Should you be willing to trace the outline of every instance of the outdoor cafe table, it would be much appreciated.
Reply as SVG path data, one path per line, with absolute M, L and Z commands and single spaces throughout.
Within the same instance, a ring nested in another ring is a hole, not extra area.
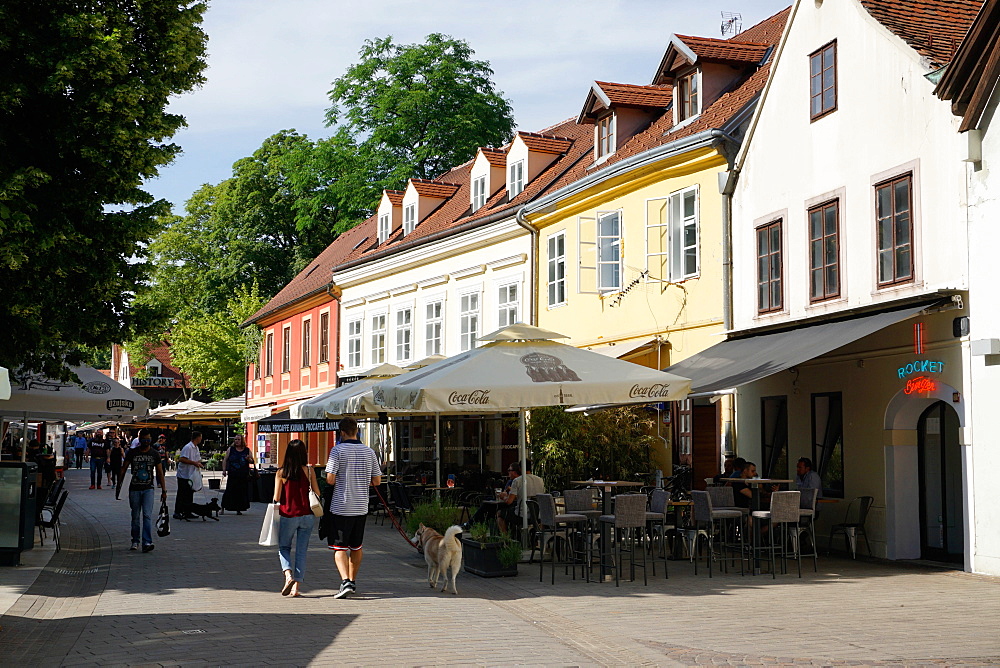
M 598 480 L 576 481 L 571 480 L 570 484 L 599 488 L 603 489 L 602 498 L 602 515 L 609 515 L 609 500 L 612 488 L 618 488 L 641 487 L 644 483 L 629 481 L 618 481 Z M 601 542 L 601 548 L 602 554 L 610 554 L 610 532 L 607 531 L 607 522 L 600 522 Z M 608 571 L 603 558 L 601 560 L 601 580 L 603 581 L 611 576 L 606 572 Z

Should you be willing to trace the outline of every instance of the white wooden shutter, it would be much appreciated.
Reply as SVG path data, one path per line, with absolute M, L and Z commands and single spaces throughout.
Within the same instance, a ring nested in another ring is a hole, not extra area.
M 597 294 L 597 233 L 595 217 L 579 216 L 578 221 L 577 236 L 578 240 L 578 263 L 577 292 L 583 294 Z

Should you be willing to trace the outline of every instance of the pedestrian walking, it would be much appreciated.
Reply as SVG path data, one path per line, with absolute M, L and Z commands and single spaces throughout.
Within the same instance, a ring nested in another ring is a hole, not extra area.
M 81 469 L 83 464 L 84 454 L 88 444 L 87 439 L 82 432 L 78 432 L 73 440 L 73 446 L 75 454 L 76 464 L 76 469 Z
M 122 448 L 120 439 L 116 437 L 111 439 L 110 446 L 108 450 L 108 470 L 111 477 L 110 483 L 115 490 L 119 487 L 120 475 L 126 451 Z
M 151 441 L 148 432 L 144 435 L 140 434 L 140 444 L 135 448 L 130 448 L 125 455 L 120 474 L 122 480 L 130 465 L 132 472 L 129 489 L 129 502 L 131 513 L 131 551 L 138 550 L 141 542 L 141 551 L 146 554 L 154 549 L 152 536 L 154 489 L 154 474 L 159 481 L 162 489 L 161 499 L 165 504 L 167 497 L 163 470 L 159 455 L 151 446 Z
M 250 508 L 250 489 L 251 471 L 254 467 L 253 455 L 247 446 L 242 435 L 236 435 L 223 460 L 223 477 L 229 477 L 222 500 L 222 509 L 228 511 L 236 511 L 238 515 Z
M 105 439 L 102 432 L 99 430 L 94 433 L 89 446 L 91 484 L 89 489 L 94 490 L 96 485 L 96 489 L 102 489 L 102 478 L 104 465 L 106 461 L 107 448 Z
M 309 490 L 319 496 L 319 489 L 314 470 L 308 463 L 308 456 L 305 444 L 301 439 L 293 439 L 286 447 L 283 466 L 276 477 L 275 484 L 274 502 L 279 504 L 279 532 L 278 547 L 279 561 L 286 580 L 281 590 L 282 596 L 300 597 L 300 588 L 304 578 L 308 545 L 315 521 L 310 505 Z M 294 562 L 291 561 L 291 552 L 294 539 Z
M 201 461 L 199 446 L 203 438 L 201 432 L 191 431 L 191 440 L 183 447 L 178 458 L 176 478 L 178 486 L 173 517 L 177 519 L 189 519 L 190 505 L 193 501 L 194 485 L 192 478 L 204 467 Z
M 342 579 L 341 587 L 334 598 L 341 598 L 357 592 L 356 578 L 362 559 L 362 546 L 369 501 L 369 487 L 381 484 L 381 472 L 376 453 L 359 440 L 357 422 L 352 418 L 344 418 L 339 424 L 342 439 L 338 445 L 331 450 L 326 468 L 327 483 L 334 488 L 330 507 L 331 517 L 331 531 L 328 536 L 329 548 L 334 551 L 335 564 Z

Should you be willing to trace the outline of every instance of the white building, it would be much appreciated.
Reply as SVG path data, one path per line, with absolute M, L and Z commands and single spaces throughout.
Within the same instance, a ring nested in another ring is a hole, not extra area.
M 349 378 L 384 362 L 404 367 L 432 355 L 450 356 L 477 346 L 477 338 L 508 324 L 530 321 L 537 282 L 532 274 L 534 245 L 529 232 L 514 217 L 519 208 L 559 182 L 568 167 L 593 148 L 593 128 L 568 120 L 539 134 L 521 132 L 503 149 L 480 149 L 475 159 L 431 181 L 411 179 L 404 191 L 385 191 L 376 215 L 351 232 L 356 247 L 333 270 L 332 281 L 340 295 L 340 377 Z M 516 431 L 505 435 L 500 420 L 486 421 L 478 417 L 467 421 L 450 419 L 444 430 L 444 462 L 458 467 L 484 464 L 495 471 L 508 463 L 502 452 L 509 445 L 509 460 L 516 454 Z M 402 465 L 431 460 L 433 431 L 418 421 L 396 421 L 397 456 Z
M 955 560 L 971 570 L 972 538 L 969 454 L 974 447 L 968 428 L 968 245 L 956 118 L 935 95 L 931 75 L 947 62 L 978 11 L 980 1 L 942 3 L 920 0 L 900 5 L 888 0 L 798 0 L 794 5 L 767 84 L 726 189 L 732 193 L 733 330 L 728 341 L 669 370 L 694 378 L 694 392 L 737 391 L 737 453 L 756 462 L 764 476 L 790 478 L 800 457 L 810 458 L 823 480 L 823 495 L 840 502 L 821 506 L 820 534 L 843 519 L 853 498 L 872 497 L 865 528 L 873 555 L 894 559 Z
M 1000 576 L 1000 502 L 995 491 L 996 483 L 992 473 L 1000 469 L 1000 412 L 996 408 L 1000 403 L 1000 301 L 996 293 L 996 277 L 991 250 L 1000 245 L 1000 168 L 1000 119 L 996 119 L 1000 93 L 1000 0 L 987 0 L 937 88 L 938 95 L 952 104 L 952 109 L 960 118 L 960 153 L 951 159 L 962 162 L 968 200 L 969 282 L 971 356 L 968 367 L 969 409 L 965 430 L 972 447 L 968 448 L 967 465 L 971 502 L 967 518 L 972 531 L 971 570 Z

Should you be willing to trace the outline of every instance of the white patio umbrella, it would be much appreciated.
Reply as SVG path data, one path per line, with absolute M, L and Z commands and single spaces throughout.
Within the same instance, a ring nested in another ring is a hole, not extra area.
M 416 371 L 380 382 L 374 388 L 375 402 L 390 409 L 418 411 L 428 413 L 455 413 L 518 412 L 520 417 L 519 451 L 523 471 L 526 463 L 525 410 L 532 407 L 586 404 L 628 404 L 682 400 L 689 392 L 691 380 L 553 341 L 566 336 L 524 324 L 514 324 L 478 339 L 486 344 Z M 527 520 L 526 505 L 522 500 L 522 519 Z
M 7 368 L 0 367 L 0 400 L 6 400 L 10 398 L 11 394 L 11 388 L 9 380 L 9 373 Z
M 350 415 L 373 416 L 386 410 L 372 401 L 372 390 L 375 384 L 384 380 L 404 373 L 403 368 L 390 364 L 383 364 L 361 374 L 362 379 L 341 386 L 310 399 L 297 403 L 290 408 L 290 418 L 295 419 L 323 419 Z
M 79 377 L 80 383 L 50 378 L 40 373 L 18 371 L 14 373 L 15 383 L 11 387 L 10 398 L 0 403 L 0 422 L 6 416 L 18 417 L 22 420 L 26 442 L 28 417 L 38 420 L 55 422 L 68 421 L 98 420 L 146 415 L 149 404 L 147 399 L 90 366 L 83 365 L 69 368 Z M 22 462 L 26 454 L 26 448 L 22 448 Z

